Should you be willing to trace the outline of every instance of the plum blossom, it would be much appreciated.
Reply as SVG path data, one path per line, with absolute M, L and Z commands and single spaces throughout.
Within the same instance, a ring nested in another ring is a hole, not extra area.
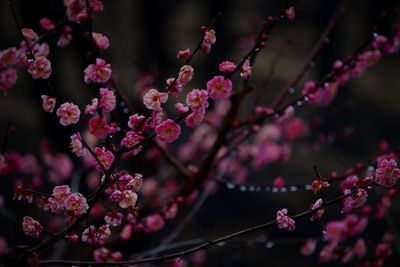
M 100 139 L 105 139 L 112 129 L 111 128 L 107 123 L 104 118 L 100 117 L 94 117 L 96 118 L 91 118 L 89 121 L 89 132 Z
M 178 79 L 179 84 L 184 85 L 188 84 L 192 79 L 194 71 L 192 66 L 188 65 L 183 65 L 185 66 L 182 66 L 179 72 Z
M 46 57 L 42 56 L 38 56 L 34 61 L 28 68 L 28 72 L 31 74 L 34 79 L 48 79 L 52 72 L 51 64 L 49 60 Z
M 122 208 L 127 208 L 131 207 L 134 208 L 136 204 L 137 200 L 138 197 L 136 193 L 131 190 L 126 190 L 122 192 L 122 200 L 119 201 L 119 206 Z
M 95 43 L 98 48 L 103 50 L 108 48 L 109 46 L 109 39 L 104 35 L 100 33 L 95 33 L 94 31 L 93 35 L 93 39 Z
M 156 126 L 155 130 L 158 138 L 162 141 L 164 141 L 168 143 L 171 143 L 178 139 L 179 136 L 181 132 L 181 127 L 171 119 L 168 119 L 163 121 L 163 122 Z
M 38 34 L 31 29 L 23 28 L 21 31 L 23 36 L 24 36 L 29 43 L 30 43 L 38 39 L 39 38 Z
M 289 231 L 291 231 L 295 230 L 295 221 L 287 215 L 287 209 L 283 208 L 285 209 L 279 210 L 277 211 L 277 215 L 276 219 L 278 228 L 281 229 L 285 229 Z
M 42 106 L 45 112 L 52 113 L 54 110 L 56 102 L 56 99 L 57 98 L 46 95 L 41 95 L 42 101 L 43 99 Z
M 95 114 L 98 110 L 98 104 L 99 106 L 98 100 L 97 98 L 93 98 L 91 101 L 91 104 L 87 105 L 86 104 L 85 110 L 85 114 L 91 114 L 91 115 Z
M 214 78 L 208 81 L 207 84 L 207 88 L 209 95 L 212 99 L 217 100 L 228 98 L 230 96 L 232 89 L 232 84 L 231 80 L 227 79 L 226 80 L 224 76 L 214 76 Z
M 202 42 L 200 47 L 203 52 L 207 54 L 211 51 L 211 47 L 216 41 L 215 31 L 211 29 L 207 29 L 204 33 L 203 41 Z
M 78 123 L 80 116 L 81 113 L 78 106 L 72 103 L 65 102 L 57 110 L 56 114 L 59 118 L 60 116 L 60 121 L 61 125 L 65 126 Z
M 143 219 L 143 223 L 145 227 L 145 230 L 148 234 L 149 233 L 155 232 L 160 230 L 164 227 L 165 223 L 164 220 L 161 215 L 157 214 L 150 215 L 146 217 Z
M 129 117 L 128 126 L 131 129 L 137 132 L 141 132 L 144 129 L 145 125 L 145 120 L 146 118 L 142 115 L 134 114 Z
M 314 180 L 311 186 L 311 190 L 315 193 L 313 194 L 317 194 L 322 188 L 328 187 L 331 185 L 327 182 L 319 179 L 315 180 Z
M 363 206 L 366 202 L 368 195 L 367 191 L 363 189 L 358 189 L 357 192 L 354 197 L 350 195 L 343 200 L 343 207 L 342 211 L 344 212 L 348 212 L 355 208 L 358 208 Z M 351 191 L 349 189 L 345 189 L 344 192 L 345 194 L 349 194 Z
M 400 170 L 397 166 L 397 162 L 393 159 L 384 159 L 379 162 L 378 167 L 376 170 L 375 177 L 376 183 L 384 187 L 388 188 L 392 188 L 396 183 L 400 177 Z
M 172 78 L 168 78 L 166 81 L 166 87 L 169 88 L 168 93 L 169 93 L 175 96 L 179 96 L 180 92 L 183 90 L 183 86 L 182 85 L 179 81 L 178 79 Z
M 107 224 L 100 226 L 97 232 L 97 236 L 99 240 L 104 240 L 108 238 L 111 234 L 111 232 L 108 224 Z
M 1 67 L 0 70 L 0 90 L 6 91 L 10 89 L 16 84 L 17 78 L 17 73 L 15 69 L 11 67 L 8 67 L 8 68 L 1 70 Z
M 120 225 L 124 216 L 121 212 L 117 212 L 111 211 L 109 212 L 108 212 L 104 218 L 105 222 L 110 225 L 112 226 L 116 226 Z
M 241 66 L 240 71 L 240 76 L 245 79 L 247 79 L 252 73 L 252 68 L 250 64 L 250 61 L 247 59 L 246 59 Z
M 313 254 L 315 250 L 317 245 L 317 241 L 313 239 L 307 239 L 302 246 L 300 251 L 303 256 L 309 256 Z
M 106 112 L 110 112 L 115 109 L 116 105 L 116 97 L 113 91 L 108 89 L 109 88 L 100 88 L 100 107 Z
M 194 128 L 200 125 L 203 121 L 206 113 L 204 109 L 203 110 L 197 111 L 195 111 L 191 113 L 185 118 L 185 122 L 188 127 L 193 128 Z
M 102 149 L 98 147 L 97 146 L 94 150 L 94 152 L 104 168 L 107 170 L 110 168 L 114 160 L 114 156 L 112 152 L 110 151 L 105 150 L 105 148 Z M 101 171 L 103 169 L 99 166 L 96 167 Z M 98 166 L 97 160 L 96 163 Z
M 290 21 L 293 21 L 295 18 L 295 8 L 292 6 L 286 9 L 285 10 L 285 14 L 286 18 Z
M 325 236 L 327 240 L 328 240 L 332 243 L 336 244 L 343 241 L 345 239 L 347 231 L 348 231 L 348 227 L 346 223 L 341 221 L 330 221 L 332 222 L 328 222 L 326 226 L 326 232 Z
M 54 30 L 55 26 L 51 21 L 50 19 L 46 18 L 41 18 L 39 22 L 41 27 L 43 30 L 48 32 Z
M 59 186 L 55 186 L 53 189 L 53 196 L 57 201 L 64 202 L 69 195 L 71 194 L 71 190 L 69 186 L 67 185 L 61 185 Z
M 71 151 L 77 155 L 79 157 L 84 157 L 86 156 L 88 151 L 87 150 L 85 146 L 84 146 L 82 142 L 82 138 L 80 134 L 79 133 L 75 133 L 70 137 L 71 141 L 70 143 Z
M 234 71 L 236 69 L 237 65 L 230 61 L 224 61 L 219 64 L 219 71 L 223 73 L 230 73 Z
M 39 222 L 28 216 L 24 216 L 23 219 L 22 225 L 24 233 L 29 236 L 36 238 L 38 238 L 40 235 L 43 229 L 42 225 Z
M 72 193 L 66 198 L 65 202 L 65 206 L 66 210 L 71 211 L 73 212 L 74 216 L 79 216 L 83 214 L 87 211 L 89 207 L 87 203 L 86 199 L 82 194 L 78 193 Z
M 92 244 L 96 243 L 98 240 L 97 231 L 95 227 L 96 226 L 90 225 L 89 227 L 85 229 L 82 233 L 82 241 L 87 243 Z
M 96 58 L 96 63 L 92 64 L 89 65 L 84 71 L 84 81 L 87 83 L 93 82 L 98 83 L 105 83 L 111 78 L 112 72 L 110 68 L 110 64 L 107 64 L 106 61 L 100 58 Z
M 185 50 L 180 50 L 177 55 L 177 58 L 183 60 L 188 60 L 192 55 L 192 53 L 190 49 L 189 48 Z
M 118 261 L 122 260 L 122 256 L 121 252 L 118 251 L 112 252 L 108 249 L 104 247 L 103 247 L 96 249 L 93 253 L 93 257 L 96 262 L 109 262 Z
M 151 110 L 157 111 L 161 111 L 162 110 L 161 105 L 162 103 L 166 103 L 168 99 L 168 94 L 159 92 L 155 89 L 150 89 L 143 97 L 143 102 L 146 107 Z
M 126 147 L 129 148 L 130 148 L 140 143 L 145 138 L 142 136 L 137 134 L 136 132 L 132 131 L 128 131 L 123 139 L 122 138 L 121 144 Z
M 209 106 L 208 99 L 208 92 L 205 90 L 193 89 L 195 90 L 193 90 L 187 94 L 186 101 L 187 105 L 191 107 L 192 110 L 196 111 L 200 111 L 207 108 Z
M 322 217 L 325 212 L 324 209 L 319 209 L 319 210 L 312 214 L 311 218 L 309 219 L 312 221 L 314 221 Z M 312 206 L 311 209 L 313 209 L 313 210 L 321 207 L 323 203 L 323 201 L 320 197 Z

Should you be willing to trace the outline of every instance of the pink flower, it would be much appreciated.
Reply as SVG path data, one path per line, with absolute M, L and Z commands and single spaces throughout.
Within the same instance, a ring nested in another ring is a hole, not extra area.
M 91 225 L 89 227 L 85 229 L 82 233 L 82 241 L 87 243 L 92 244 L 96 243 L 98 240 L 97 234 L 97 230 L 96 230 L 95 226 Z
M 192 53 L 190 49 L 189 48 L 185 50 L 184 51 L 180 50 L 177 55 L 177 58 L 183 60 L 188 60 L 192 55 Z
M 97 236 L 99 240 L 106 240 L 111 234 L 111 230 L 110 232 L 109 225 L 107 224 L 100 226 L 97 232 Z
M 64 47 L 68 45 L 72 40 L 72 34 L 71 36 L 70 32 L 64 32 L 60 37 L 58 41 L 57 42 L 57 46 L 60 47 Z M 68 27 L 69 29 L 69 26 L 65 26 L 65 28 Z
M 367 246 L 365 240 L 361 238 L 359 238 L 356 242 L 354 246 L 354 252 L 357 257 L 360 258 L 364 257 L 367 251 Z
M 66 210 L 71 211 L 72 211 L 74 216 L 79 216 L 83 214 L 87 211 L 89 207 L 87 203 L 86 198 L 81 195 L 83 194 L 77 193 L 73 193 L 69 195 L 65 201 L 65 206 Z
M 323 210 L 325 209 L 319 209 L 319 210 L 312 214 L 310 220 L 313 221 L 317 220 L 322 217 L 325 211 Z M 323 202 L 321 198 L 320 198 L 312 205 L 311 209 L 313 209 L 313 210 L 318 208 L 322 206 Z
M 51 21 L 51 20 L 47 18 L 43 18 L 39 21 L 41 28 L 45 31 L 52 31 L 55 27 L 55 26 Z
M 42 101 L 43 99 L 42 106 L 45 112 L 51 113 L 55 110 L 54 109 L 56 103 L 56 99 L 55 97 L 51 97 L 47 95 L 41 95 Z
M 60 116 L 60 121 L 61 125 L 65 126 L 78 123 L 80 116 L 81 113 L 78 106 L 72 103 L 65 102 L 57 110 L 56 114 L 59 118 Z
M 204 33 L 203 41 L 202 42 L 201 47 L 200 47 L 203 52 L 207 54 L 208 53 L 211 51 L 211 47 L 216 41 L 215 31 L 211 29 L 210 30 L 206 30 Z
M 137 173 L 135 173 L 133 178 L 131 175 L 127 174 L 125 174 L 119 177 L 118 180 L 120 184 L 120 187 L 122 187 L 125 189 L 129 190 L 133 190 L 134 192 L 138 192 L 140 189 L 143 183 L 142 175 Z M 122 186 L 121 184 L 122 182 Z
M 285 181 L 283 177 L 279 176 L 280 177 L 276 177 L 273 182 L 273 186 L 279 188 L 283 187 L 285 185 Z
M 287 229 L 285 230 L 291 231 L 295 230 L 295 222 L 293 219 L 286 215 L 287 213 L 287 209 L 277 210 L 277 215 L 276 219 L 277 223 L 279 229 Z
M 122 254 L 118 251 L 112 252 L 108 249 L 104 247 L 103 247 L 96 249 L 93 253 L 93 257 L 96 262 L 109 262 L 118 261 L 122 260 Z
M 70 144 L 72 153 L 73 152 L 74 153 L 79 157 L 84 157 L 86 156 L 88 151 L 87 150 L 84 146 L 82 142 L 82 138 L 80 134 L 79 133 L 75 133 L 77 134 L 73 134 L 70 138 L 71 140 Z
M 181 130 L 180 126 L 170 119 L 167 119 L 160 124 L 156 126 L 155 130 L 158 138 L 162 141 L 167 141 L 165 142 L 170 143 L 174 141 L 179 137 Z
M 341 242 L 345 239 L 347 230 L 348 230 L 347 224 L 341 221 L 332 221 L 326 224 L 326 233 L 325 237 L 332 243 L 336 244 Z
M 109 40 L 105 35 L 98 33 L 93 33 L 93 39 L 95 43 L 99 49 L 103 49 L 103 50 L 108 48 L 109 46 Z
M 1 51 L 0 52 L 0 68 L 3 69 L 8 67 L 9 66 L 14 65 L 17 61 L 17 49 L 14 47 L 12 47 L 5 50 Z
M 316 248 L 317 243 L 316 240 L 312 239 L 307 239 L 303 245 L 302 244 L 301 250 L 301 254 L 304 256 L 309 256 L 313 254 Z
M 104 59 L 98 58 L 97 58 L 95 64 L 92 64 L 87 67 L 84 71 L 84 81 L 87 83 L 93 82 L 98 83 L 105 83 L 111 78 L 112 72 L 110 68 L 110 64 L 107 64 Z
M 295 9 L 292 5 L 291 7 L 287 8 L 285 11 L 286 18 L 290 21 L 293 21 L 295 18 Z
M 233 72 L 236 69 L 237 65 L 230 61 L 223 61 L 223 62 L 219 64 L 219 71 L 223 73 L 229 73 Z
M 106 112 L 110 112 L 115 109 L 116 105 L 116 97 L 113 91 L 110 90 L 106 88 L 100 88 L 100 107 Z
M 131 129 L 135 131 L 140 133 L 145 127 L 145 117 L 142 115 L 134 114 L 129 117 L 128 126 Z
M 38 39 L 39 38 L 38 34 L 31 29 L 24 28 L 20 31 L 22 31 L 22 34 L 28 41 L 30 43 Z
M 146 107 L 151 110 L 158 111 L 162 111 L 161 104 L 167 102 L 168 98 L 168 94 L 164 93 L 161 93 L 154 89 L 150 89 L 143 97 L 143 102 Z
M 388 188 L 392 188 L 400 177 L 400 170 L 397 166 L 397 162 L 393 159 L 387 160 L 389 159 L 383 159 L 383 160 L 379 162 L 378 167 L 376 170 L 375 177 L 376 183 L 384 187 Z
M 240 71 L 240 76 L 244 78 L 245 79 L 247 79 L 252 73 L 252 68 L 250 64 L 250 62 L 247 58 L 241 66 Z
M 344 212 L 348 212 L 355 208 L 358 208 L 363 206 L 366 202 L 368 194 L 366 190 L 362 189 L 358 189 L 358 190 L 355 196 L 350 196 L 346 197 L 343 201 L 343 207 L 342 211 Z M 346 194 L 350 193 L 350 191 L 351 190 L 347 189 L 343 191 Z
M 119 206 L 122 208 L 127 208 L 131 207 L 134 208 L 136 204 L 137 200 L 138 197 L 136 193 L 130 190 L 126 190 L 122 192 L 122 199 L 123 200 L 119 201 Z
M 98 147 L 97 146 L 94 150 L 94 152 L 99 160 L 102 164 L 103 167 L 107 170 L 110 168 L 114 160 L 114 156 L 112 152 L 110 151 L 105 150 L 105 148 L 101 149 Z M 101 166 L 97 166 L 100 171 L 103 170 L 99 167 Z M 96 162 L 97 164 L 97 161 Z
M 169 93 L 175 96 L 179 96 L 179 95 L 183 88 L 182 84 L 180 84 L 179 80 L 174 78 L 168 78 L 166 81 L 166 87 L 169 88 L 168 93 Z M 173 84 L 173 85 L 170 84 L 174 83 Z
M 228 98 L 230 96 L 232 89 L 232 84 L 231 80 L 227 79 L 226 79 L 222 76 L 214 76 L 214 78 L 208 81 L 207 84 L 207 88 L 209 95 L 212 99 L 217 100 Z
M 315 194 L 317 193 L 323 188 L 329 187 L 331 185 L 327 182 L 322 180 L 317 180 L 319 179 L 315 180 L 314 180 L 311 186 L 311 189 L 314 193 Z
M 99 138 L 99 139 L 103 139 L 111 132 L 111 128 L 107 123 L 104 118 L 100 117 L 94 117 L 96 118 L 91 118 L 89 121 L 89 132 L 93 135 Z
M 322 263 L 325 262 L 332 261 L 338 258 L 338 252 L 334 249 L 336 248 L 336 244 L 329 243 L 322 248 L 318 256 L 318 262 Z
M 53 190 L 53 194 L 52 194 L 55 200 L 62 202 L 64 202 L 69 195 L 71 194 L 71 190 L 69 186 L 67 185 L 62 185 L 60 186 L 55 186 Z
M 200 111 L 207 108 L 209 106 L 208 99 L 208 92 L 205 90 L 193 89 L 195 90 L 193 90 L 187 94 L 186 101 L 187 105 L 191 107 L 192 110 L 196 111 Z
M 175 203 L 173 203 L 164 213 L 164 217 L 166 220 L 170 220 L 175 218 L 178 211 L 178 205 Z
M 38 56 L 34 61 L 28 68 L 28 72 L 31 74 L 34 79 L 48 79 L 52 72 L 51 64 L 49 60 L 46 57 L 42 56 Z
M 10 89 L 16 84 L 17 78 L 17 73 L 15 69 L 11 67 L 8 67 L 8 68 L 1 70 L 0 71 L 0 90 L 6 91 Z
M 177 103 L 173 106 L 176 108 L 180 115 L 182 115 L 189 111 L 189 107 L 188 107 L 182 103 L 178 103 L 180 102 Z
M 376 246 L 375 251 L 375 256 L 379 259 L 385 259 L 389 257 L 392 253 L 392 251 L 389 244 L 384 243 L 380 243 Z
M 203 121 L 206 113 L 204 109 L 203 110 L 197 111 L 195 111 L 189 114 L 185 119 L 185 123 L 188 127 L 193 128 L 194 128 L 200 125 Z
M 92 9 L 96 12 L 102 12 L 104 10 L 104 6 L 102 2 L 102 0 L 89 0 L 89 4 Z
M 85 108 L 85 114 L 89 114 L 93 115 L 93 114 L 97 113 L 98 109 L 98 100 L 97 98 L 93 98 L 91 101 L 91 104 L 87 105 Z
M 126 134 L 126 135 L 121 142 L 122 145 L 128 148 L 130 148 L 140 143 L 144 138 L 143 136 L 137 134 L 136 132 L 132 131 L 128 131 Z
M 184 85 L 188 84 L 192 79 L 194 71 L 193 69 L 194 68 L 189 65 L 185 65 L 181 67 L 178 77 L 178 80 L 179 84 Z
M 24 216 L 23 219 L 22 225 L 24 233 L 29 236 L 36 238 L 38 238 L 40 235 L 43 229 L 42 225 L 39 222 L 28 216 Z
M 157 214 L 153 214 L 153 215 L 148 216 L 142 220 L 145 227 L 145 231 L 148 233 L 156 232 L 157 231 L 161 230 L 164 226 L 165 223 L 164 220 L 161 215 Z
M 116 226 L 120 225 L 124 216 L 121 212 L 108 212 L 104 218 L 105 222 L 108 224 L 112 226 Z

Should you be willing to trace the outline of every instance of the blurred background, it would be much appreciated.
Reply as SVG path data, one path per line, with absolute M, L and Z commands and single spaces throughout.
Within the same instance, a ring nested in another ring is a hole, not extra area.
M 128 97 L 137 113 L 146 113 L 140 97 L 143 89 L 148 87 L 163 88 L 165 79 L 176 76 L 181 64 L 176 58 L 177 51 L 189 48 L 193 49 L 201 37 L 200 26 L 208 24 L 219 12 L 223 12 L 214 26 L 218 40 L 209 55 L 198 54 L 192 62 L 196 72 L 190 88 L 204 88 L 206 82 L 218 72 L 218 64 L 224 60 L 239 62 L 251 47 L 251 37 L 258 33 L 261 24 L 267 16 L 278 14 L 282 1 L 249 0 L 221 1 L 205 0 L 145 1 L 123 0 L 116 1 L 104 0 L 104 13 L 95 13 L 93 29 L 108 36 L 111 45 L 105 52 L 120 90 Z M 311 125 L 311 135 L 294 144 L 292 155 L 288 163 L 272 165 L 252 173 L 248 181 L 254 183 L 271 183 L 276 176 L 283 176 L 288 183 L 308 183 L 314 178 L 313 166 L 317 166 L 323 174 L 329 175 L 332 170 L 342 174 L 358 162 L 369 163 L 377 154 L 382 140 L 387 140 L 393 149 L 399 146 L 400 86 L 399 72 L 400 55 L 385 56 L 359 78 L 340 89 L 337 97 L 329 108 L 303 107 L 298 113 L 307 121 L 321 123 Z M 259 56 L 253 71 L 252 82 L 258 90 L 266 90 L 261 103 L 268 106 L 283 87 L 298 73 L 318 39 L 323 28 L 337 8 L 339 1 L 304 0 L 295 2 L 296 18 L 294 22 L 279 23 L 273 30 L 265 48 Z M 313 199 L 312 192 L 306 191 L 283 193 L 261 192 L 243 192 L 220 187 L 218 191 L 210 196 L 177 240 L 209 239 L 275 218 L 277 208 L 288 207 L 293 214 L 304 210 Z M 29 74 L 20 68 L 16 87 L 0 97 L 0 134 L 6 130 L 8 122 L 16 129 L 9 141 L 8 149 L 38 155 L 42 141 L 47 139 L 53 152 L 68 152 L 70 131 L 59 125 L 57 118 L 42 111 L 40 95 L 46 93 L 46 83 L 31 79 Z M 299 254 L 299 247 L 306 237 L 319 237 L 321 226 L 304 221 L 293 234 L 272 229 L 258 232 L 234 242 L 208 249 L 205 266 L 315 266 L 316 256 L 304 257 Z M 304 81 L 311 79 L 319 80 L 330 68 L 334 61 L 354 52 L 366 39 L 388 1 L 349 0 L 345 14 L 340 17 L 324 47 Z M 82 72 L 86 65 L 81 40 L 76 39 L 66 48 L 54 47 L 57 38 L 51 37 L 46 41 L 51 45 L 50 57 L 53 67 L 52 80 L 58 95 L 83 107 L 96 95 L 96 90 L 83 82 Z M 55 23 L 64 17 L 65 8 L 61 0 L 19 1 L 15 2 L 20 23 L 39 32 L 39 18 L 48 17 Z M 0 1 L 0 50 L 19 45 L 21 40 L 6 1 Z M 36 214 L 29 205 L 12 201 L 12 180 L 3 177 L 1 191 L 5 206 L 13 211 L 13 215 L 19 220 L 26 214 Z M 5 219 L 1 219 L 0 235 L 6 238 L 9 247 L 32 242 L 19 227 Z M 119 248 L 127 258 L 132 250 L 138 252 L 156 246 L 168 232 L 170 224 L 166 230 L 139 241 L 130 247 Z M 389 210 L 396 229 L 400 228 L 399 204 Z M 153 175 L 152 162 L 144 162 L 136 172 Z M 394 249 L 391 259 L 386 266 L 400 266 L 400 253 Z M 374 228 L 385 227 L 387 222 L 383 221 L 367 227 L 366 234 L 375 237 Z M 321 134 L 337 136 L 331 142 L 322 144 L 318 141 Z M 327 210 L 327 218 L 336 218 L 341 207 L 333 207 Z M 271 67 L 276 60 L 276 68 L 267 88 L 263 88 Z M 389 21 L 381 28 L 385 34 L 392 31 Z M 264 242 L 248 242 L 249 238 L 256 238 Z M 239 77 L 234 77 L 234 84 L 239 84 Z M 184 209 L 179 219 L 189 211 Z M 324 266 L 338 266 L 336 262 Z M 331 192 L 334 197 L 339 192 Z M 349 266 L 358 264 L 353 262 Z

